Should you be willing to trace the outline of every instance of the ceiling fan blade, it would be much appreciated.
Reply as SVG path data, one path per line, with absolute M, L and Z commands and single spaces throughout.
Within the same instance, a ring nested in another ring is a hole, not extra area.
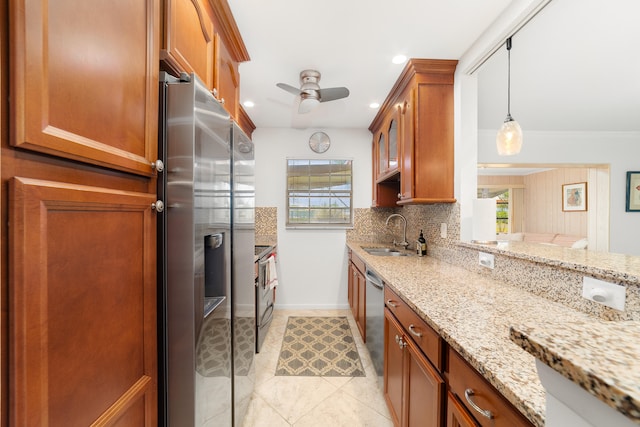
M 320 98 L 320 102 L 325 102 L 339 99 L 348 97 L 350 92 L 346 87 L 337 87 L 333 88 L 327 88 L 319 90 Z
M 302 93 L 300 89 L 284 83 L 277 83 L 276 86 L 292 94 L 297 96 L 301 94 Z

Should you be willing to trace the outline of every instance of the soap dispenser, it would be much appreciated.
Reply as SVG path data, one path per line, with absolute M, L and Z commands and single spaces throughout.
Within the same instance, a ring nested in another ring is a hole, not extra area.
M 421 230 L 420 229 L 420 234 L 417 243 L 417 255 L 420 256 L 426 256 L 427 252 L 427 246 L 426 241 L 423 235 L 423 231 Z

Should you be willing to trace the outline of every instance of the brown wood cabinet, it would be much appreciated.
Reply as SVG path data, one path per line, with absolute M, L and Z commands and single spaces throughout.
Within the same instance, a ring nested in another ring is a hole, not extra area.
M 366 269 L 365 263 L 356 255 L 349 251 L 349 257 L 350 261 L 348 271 L 348 298 L 352 313 L 362 338 L 366 343 L 366 281 L 364 273 Z
M 0 48 L 1 183 L 1 293 L 1 372 L 1 426 L 86 425 L 155 426 L 157 422 L 156 216 L 151 207 L 156 197 L 156 175 L 151 166 L 157 155 L 160 0 L 90 3 L 61 0 L 50 6 L 47 2 L 18 0 L 9 2 L 9 17 L 1 7 L 0 46 L 9 46 L 9 52 Z
M 384 390 L 385 399 L 395 426 L 403 426 L 419 425 L 423 426 L 438 425 L 446 420 L 447 427 L 533 427 L 529 421 L 455 351 L 446 345 L 436 331 L 432 328 L 392 290 L 386 286 L 385 292 Z M 445 385 L 448 386 L 446 409 L 446 416 L 444 411 Z M 413 420 L 426 420 L 421 424 L 413 424 Z
M 408 334 L 406 330 L 394 316 L 389 309 L 385 308 L 384 388 L 384 394 L 395 426 L 424 427 L 439 427 L 442 422 L 444 387 L 444 380 Z
M 43 1 L 26 2 L 18 0 L 10 2 L 11 37 L 10 42 L 11 96 L 11 146 L 147 176 L 153 175 L 151 164 L 155 159 L 157 148 L 157 109 L 158 97 L 157 44 L 159 8 L 159 0 L 149 0 L 113 5 L 109 2 L 79 6 L 77 1 L 63 0 L 50 7 Z
M 163 45 L 160 58 L 169 72 L 178 76 L 180 72 L 195 73 L 207 87 L 214 89 L 214 51 L 215 43 L 213 23 L 209 4 L 207 0 L 166 0 L 164 11 L 164 30 Z
M 181 72 L 195 73 L 221 102 L 234 119 L 240 124 L 242 129 L 250 136 L 255 127 L 240 106 L 239 99 L 240 77 L 238 70 L 239 62 L 249 61 L 249 56 L 226 0 L 166 0 L 163 23 L 164 27 L 163 47 L 160 56 L 162 69 L 177 77 Z
M 398 121 L 398 160 L 399 180 L 395 173 L 376 175 L 374 186 L 374 206 L 394 206 L 408 204 L 437 203 L 454 203 L 454 163 L 453 92 L 454 74 L 457 60 L 411 59 L 406 66 L 369 128 L 374 136 L 374 146 L 379 132 L 389 132 L 384 126 L 395 116 Z M 374 170 L 381 159 L 374 150 Z
M 446 427 L 481 427 L 466 410 L 454 395 L 448 392 L 447 403 L 447 412 Z
M 451 395 L 460 403 L 457 408 L 458 412 L 462 412 L 476 421 L 477 425 L 485 427 L 533 427 L 532 423 L 528 420 L 517 410 L 489 383 L 454 350 L 449 347 L 447 355 L 447 370 L 446 375 Z

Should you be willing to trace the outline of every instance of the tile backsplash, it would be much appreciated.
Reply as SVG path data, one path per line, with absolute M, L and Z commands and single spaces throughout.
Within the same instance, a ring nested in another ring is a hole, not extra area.
M 582 297 L 582 276 L 587 275 L 599 278 L 588 271 L 581 271 L 506 255 L 496 254 L 495 261 L 496 268 L 492 270 L 487 269 L 478 265 L 478 253 L 482 248 L 475 249 L 468 245 L 460 245 L 460 206 L 456 204 L 411 205 L 400 208 L 380 208 L 354 209 L 354 228 L 347 231 L 347 239 L 353 241 L 390 244 L 395 240 L 402 240 L 402 221 L 394 218 L 387 227 L 385 220 L 393 213 L 400 213 L 407 218 L 407 240 L 413 249 L 422 228 L 428 247 L 428 255 L 439 260 L 459 266 L 474 273 L 490 276 L 494 279 L 522 288 L 534 294 L 548 299 L 603 320 L 640 320 L 640 286 L 636 283 L 620 283 L 628 287 L 625 311 L 615 310 L 588 300 Z M 440 238 L 440 232 L 442 222 L 447 225 L 447 238 Z
M 452 247 L 459 241 L 460 231 L 459 204 L 433 204 L 431 205 L 412 205 L 399 208 L 354 208 L 354 228 L 347 231 L 347 240 L 377 243 L 392 243 L 394 239 L 398 241 L 402 240 L 402 233 L 403 221 L 395 218 L 390 221 L 388 227 L 385 223 L 387 218 L 394 213 L 402 214 L 407 220 L 407 240 L 412 248 L 414 246 L 422 229 L 428 248 L 428 254 L 432 256 L 443 247 Z M 440 232 L 442 222 L 447 225 L 447 238 L 440 238 Z
M 256 242 L 265 240 L 277 242 L 277 207 L 255 207 L 255 228 Z

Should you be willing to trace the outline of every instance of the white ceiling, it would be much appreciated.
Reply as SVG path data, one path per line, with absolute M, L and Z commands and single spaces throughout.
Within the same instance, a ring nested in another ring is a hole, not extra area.
M 229 0 L 229 4 L 251 58 L 249 62 L 241 64 L 241 101 L 252 100 L 256 106 L 247 111 L 257 127 L 367 128 L 378 111 L 368 108 L 371 102 L 383 102 L 405 65 L 391 64 L 391 58 L 401 53 L 409 57 L 445 59 L 458 59 L 510 2 L 507 0 L 400 0 L 393 2 L 385 0 Z M 299 72 L 308 68 L 316 69 L 322 73 L 320 88 L 346 86 L 352 94 L 346 99 L 322 103 L 311 113 L 300 115 L 294 105 L 296 97 L 275 86 L 279 81 L 299 88 Z
M 510 0 L 401 0 L 392 3 L 379 0 L 269 0 L 228 0 L 252 61 L 241 64 L 241 101 L 252 100 L 256 106 L 247 110 L 257 127 L 367 128 L 377 111 L 367 107 L 372 101 L 383 102 L 404 66 L 391 64 L 391 58 L 400 52 L 408 57 L 459 59 L 478 37 L 509 4 Z M 515 36 L 511 53 L 512 91 L 511 113 L 525 130 L 613 130 L 640 131 L 640 49 L 639 0 L 554 0 Z M 479 128 L 484 129 L 498 128 L 506 115 L 506 83 L 507 67 L 506 50 L 504 46 L 479 69 Z M 307 114 L 298 114 L 294 96 L 275 86 L 278 81 L 299 87 L 299 71 L 312 67 L 322 73 L 320 87 L 347 86 L 351 92 L 349 98 L 320 104 L 317 109 Z
M 512 37 L 511 62 L 511 114 L 525 130 L 572 131 L 640 131 L 640 26 L 638 22 L 640 15 L 640 0 L 554 0 L 518 33 Z M 507 54 L 504 46 L 478 71 L 479 103 L 479 129 L 497 129 L 507 115 Z

